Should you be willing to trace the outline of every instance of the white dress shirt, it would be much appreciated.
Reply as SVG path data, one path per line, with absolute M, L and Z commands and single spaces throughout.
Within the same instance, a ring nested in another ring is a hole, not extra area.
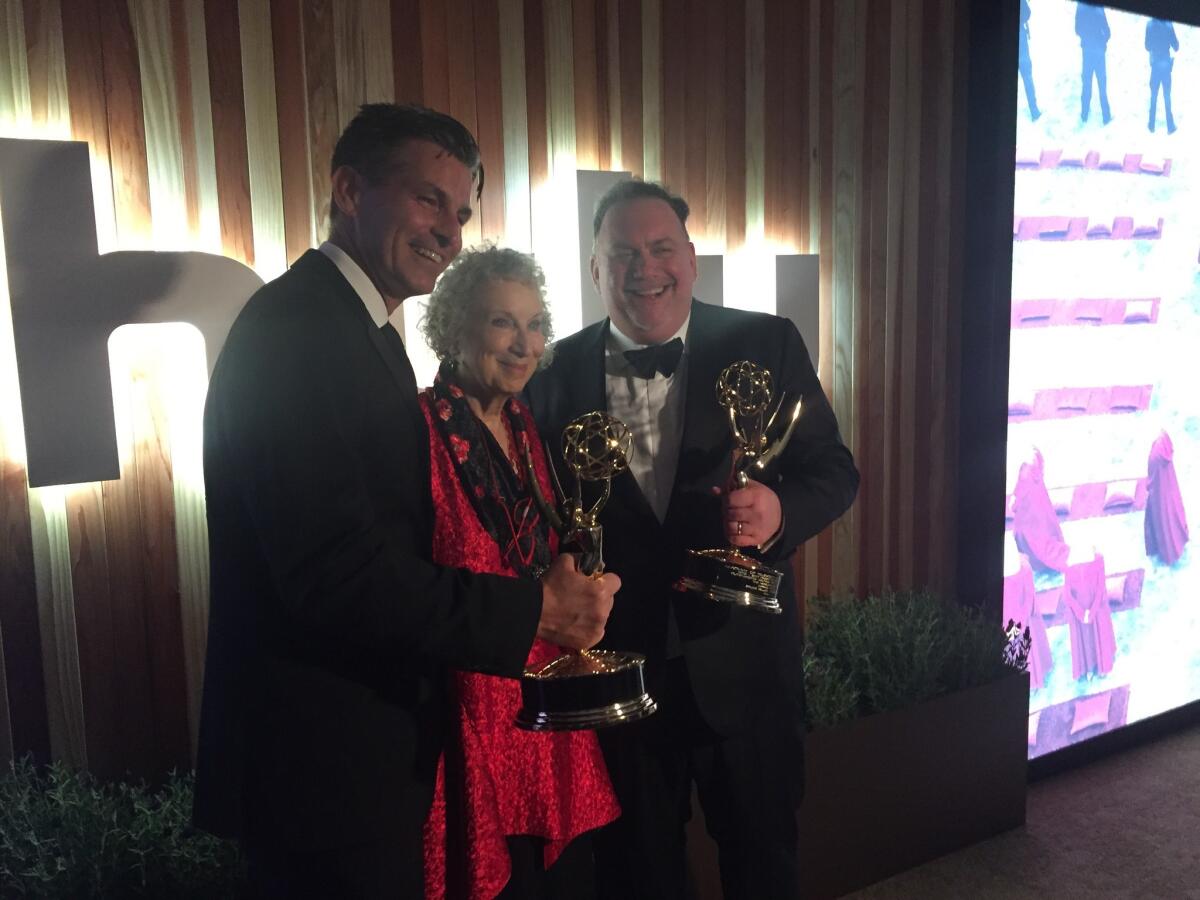
M 319 246 L 319 251 L 325 254 L 335 265 L 361 299 L 375 325 L 380 328 L 390 323 L 403 340 L 404 335 L 402 325 L 402 304 L 398 304 L 395 310 L 389 315 L 382 295 L 359 265 L 340 247 L 329 241 L 325 241 Z
M 678 337 L 684 342 L 684 351 L 675 372 L 669 377 L 656 371 L 650 379 L 639 377 L 624 355 L 624 351 L 644 348 L 625 335 L 610 319 L 605 354 L 606 389 L 608 412 L 626 424 L 632 432 L 634 448 L 630 469 L 643 494 L 661 523 L 665 518 L 673 487 L 683 431 L 688 358 L 686 338 L 691 314 L 671 339 Z

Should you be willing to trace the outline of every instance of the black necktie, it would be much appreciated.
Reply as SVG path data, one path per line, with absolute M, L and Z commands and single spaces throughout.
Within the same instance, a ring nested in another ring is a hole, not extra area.
M 624 351 L 624 355 L 639 376 L 648 379 L 653 378 L 656 371 L 667 377 L 672 375 L 677 367 L 683 351 L 683 340 L 677 337 L 665 343 L 649 346 L 641 349 Z
M 389 322 L 380 327 L 380 331 L 394 358 L 394 362 L 398 364 L 396 371 L 397 377 L 402 380 L 406 389 L 410 389 L 413 394 L 417 393 L 418 387 L 416 383 L 415 374 L 402 339 L 394 326 Z

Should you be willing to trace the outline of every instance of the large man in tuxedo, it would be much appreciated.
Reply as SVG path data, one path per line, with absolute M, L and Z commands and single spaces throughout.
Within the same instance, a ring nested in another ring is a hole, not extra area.
M 803 694 L 797 600 L 789 563 L 794 550 L 849 508 L 857 490 L 858 474 L 796 328 L 780 318 L 711 306 L 692 299 L 697 260 L 686 230 L 687 204 L 658 185 L 628 180 L 617 184 L 599 201 L 594 219 L 592 274 L 610 317 L 556 344 L 554 362 L 532 380 L 529 391 L 538 422 L 552 442 L 565 423 L 585 411 L 604 408 L 631 427 L 636 442 L 631 470 L 617 478 L 602 516 L 608 565 L 625 584 L 609 619 L 605 645 L 646 654 L 649 689 L 660 704 L 657 716 L 601 732 L 602 744 L 623 811 L 622 818 L 597 835 L 598 880 L 603 898 L 683 898 L 685 885 L 685 823 L 695 782 L 709 830 L 718 843 L 725 898 L 794 898 L 796 891 L 796 809 L 802 789 Z M 730 491 L 733 440 L 726 415 L 715 400 L 715 381 L 724 367 L 747 358 L 773 373 L 776 393 L 805 403 L 792 443 L 758 483 Z M 779 596 L 783 615 L 732 606 L 672 590 L 687 550 L 731 545 L 745 549 L 786 573 Z
M 560 557 L 540 583 L 445 569 L 432 564 L 428 442 L 412 369 L 394 322 L 403 299 L 426 293 L 460 249 L 474 184 L 483 180 L 476 141 L 458 121 L 425 109 L 378 104 L 363 107 L 338 141 L 332 163 L 331 239 L 253 296 L 235 323 L 215 367 L 205 409 L 204 454 L 211 560 L 211 609 L 197 770 L 195 817 L 201 827 L 244 841 L 255 897 L 419 898 L 422 885 L 422 825 L 430 803 L 446 708 L 443 685 L 447 666 L 519 676 L 535 634 L 577 648 L 599 641 L 617 581 L 592 581 L 576 571 L 570 556 Z

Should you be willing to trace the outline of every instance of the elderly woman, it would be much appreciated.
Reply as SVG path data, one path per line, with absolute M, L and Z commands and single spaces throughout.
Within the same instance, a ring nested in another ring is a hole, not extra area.
M 542 272 L 531 257 L 510 249 L 489 246 L 464 252 L 444 274 L 431 296 L 421 328 L 441 364 L 435 383 L 419 397 L 429 427 L 432 489 L 435 508 L 434 561 L 480 572 L 536 577 L 556 553 L 558 540 L 533 503 L 524 460 L 527 446 L 544 495 L 553 496 L 547 465 L 530 412 L 517 397 L 545 356 L 551 332 Z M 519 683 L 510 679 L 463 672 L 454 674 L 452 722 L 425 835 L 426 898 L 586 897 L 592 879 L 590 842 L 582 835 L 615 819 L 619 813 L 594 732 L 528 733 L 513 726 L 520 701 Z M 536 639 L 527 662 L 538 665 L 560 654 L 560 648 Z

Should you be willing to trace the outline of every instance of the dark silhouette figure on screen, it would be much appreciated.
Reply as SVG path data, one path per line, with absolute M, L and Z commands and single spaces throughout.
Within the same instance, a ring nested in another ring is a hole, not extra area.
M 1031 120 L 1036 121 L 1041 115 L 1037 102 L 1032 70 L 1031 59 L 1029 53 L 1029 27 L 1028 23 L 1031 13 L 1028 0 L 1021 0 L 1020 13 L 1021 28 L 1019 34 L 1019 73 L 1024 87 Z
M 1150 87 L 1149 130 L 1155 132 L 1158 94 L 1161 86 L 1165 109 L 1168 134 L 1174 133 L 1177 129 L 1172 115 L 1171 96 L 1172 73 L 1173 63 L 1172 50 L 1178 51 L 1179 43 L 1172 22 L 1152 17 L 1146 26 L 1145 47 L 1149 53 L 1150 71 Z
M 1081 42 L 1082 59 L 1081 121 L 1087 122 L 1089 116 L 1093 76 L 1097 84 L 1103 124 L 1107 125 L 1112 118 L 1107 95 L 1106 68 L 1106 49 L 1111 33 L 1104 9 L 1081 2 L 1077 5 L 1075 30 Z

